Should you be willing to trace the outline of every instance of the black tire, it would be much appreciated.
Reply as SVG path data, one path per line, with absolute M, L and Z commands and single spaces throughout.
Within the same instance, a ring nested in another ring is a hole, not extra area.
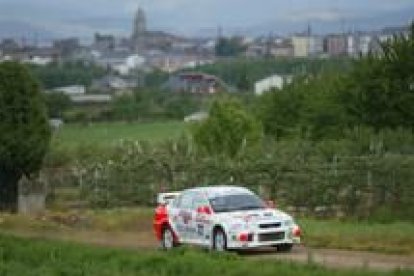
M 177 246 L 176 242 L 174 240 L 174 236 L 173 232 L 170 227 L 166 226 L 164 228 L 163 226 L 161 245 L 162 249 L 167 251 L 172 249 Z
M 218 228 L 214 231 L 213 236 L 213 242 L 212 249 L 215 251 L 220 252 L 227 251 L 227 237 L 225 233 L 221 228 Z
M 285 244 L 281 244 L 274 246 L 276 247 L 278 252 L 290 252 L 292 250 L 293 246 L 293 244 L 287 243 Z

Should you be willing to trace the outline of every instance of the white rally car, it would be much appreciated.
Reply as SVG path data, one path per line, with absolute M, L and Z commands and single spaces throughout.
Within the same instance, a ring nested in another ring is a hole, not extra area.
M 294 243 L 300 243 L 301 230 L 291 216 L 279 210 L 269 207 L 257 196 L 247 188 L 228 186 L 214 186 L 190 189 L 177 193 L 173 193 L 174 198 L 167 201 L 162 201 L 156 210 L 154 220 L 154 228 L 156 236 L 164 249 L 170 249 L 180 244 L 187 244 L 198 245 L 220 251 L 231 249 L 243 249 L 273 246 L 279 251 L 290 251 Z M 159 198 L 163 198 L 162 194 Z

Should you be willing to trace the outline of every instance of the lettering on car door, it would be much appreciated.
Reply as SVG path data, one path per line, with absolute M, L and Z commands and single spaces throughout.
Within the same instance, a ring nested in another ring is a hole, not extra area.
M 198 209 L 201 208 L 205 207 L 209 205 L 208 202 L 202 193 L 196 193 L 194 197 L 193 198 L 193 207 L 195 219 L 195 240 L 200 243 L 204 243 L 209 239 L 209 235 L 210 221 L 207 214 L 206 214 L 202 212 L 198 212 Z
M 179 231 L 181 238 L 186 239 L 184 240 L 192 239 L 192 227 L 193 221 L 192 206 L 193 201 L 192 200 L 192 193 L 186 193 L 182 195 L 180 207 L 178 214 L 177 224 L 178 228 L 177 230 Z

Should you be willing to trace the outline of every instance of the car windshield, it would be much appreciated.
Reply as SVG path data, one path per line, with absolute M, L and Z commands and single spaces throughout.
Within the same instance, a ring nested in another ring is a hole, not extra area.
M 240 194 L 225 195 L 216 197 L 209 200 L 214 212 L 218 213 L 222 212 L 226 212 L 244 210 L 248 210 L 261 209 L 265 208 L 265 204 L 260 198 L 253 194 L 244 193 Z

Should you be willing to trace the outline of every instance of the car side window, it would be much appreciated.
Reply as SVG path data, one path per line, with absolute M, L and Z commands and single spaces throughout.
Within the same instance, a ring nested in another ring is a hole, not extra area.
M 190 193 L 185 193 L 187 194 L 183 194 L 181 198 L 180 207 L 182 209 L 192 209 L 192 202 L 193 204 L 192 198 L 192 194 Z
M 181 204 L 181 200 L 182 196 L 181 195 L 177 197 L 173 200 L 172 205 L 174 208 L 180 208 Z

